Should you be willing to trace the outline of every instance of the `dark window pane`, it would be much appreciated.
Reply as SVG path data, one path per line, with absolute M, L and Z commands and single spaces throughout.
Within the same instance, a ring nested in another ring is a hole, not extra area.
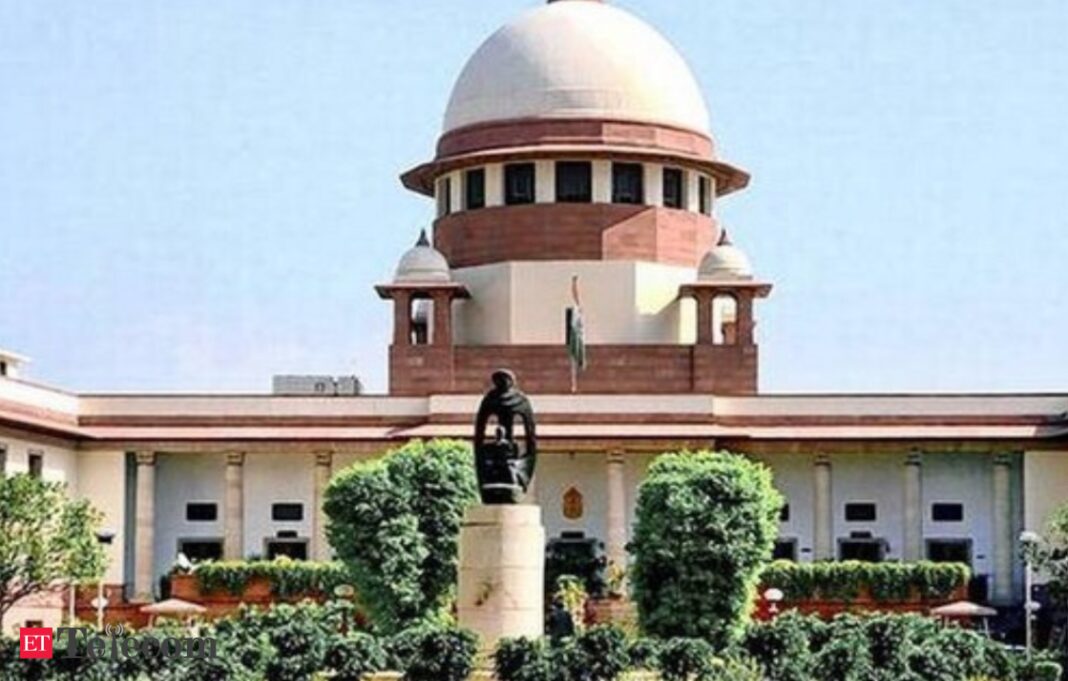
M 780 522 L 788 522 L 790 519 L 790 504 L 784 504 L 780 512 Z
M 532 204 L 535 200 L 535 165 L 531 163 L 505 165 L 504 174 L 505 178 L 504 197 L 506 205 Z
M 781 539 L 776 541 L 773 552 L 773 560 L 782 560 L 797 561 L 797 542 L 793 539 Z
M 556 166 L 556 198 L 557 202 L 574 203 L 592 202 L 592 165 L 587 162 L 558 162 Z
M 699 209 L 702 214 L 707 215 L 711 215 L 712 200 L 711 181 L 706 177 L 701 177 L 699 181 Z
M 216 503 L 188 503 L 186 506 L 186 521 L 205 522 L 216 521 L 218 516 L 217 511 L 218 508 Z
M 6 445 L 0 444 L 0 476 L 6 474 L 7 454 L 7 449 Z
M 885 551 L 885 543 L 880 540 L 844 540 L 839 542 L 839 560 L 852 560 L 868 562 L 883 562 Z
M 630 204 L 640 204 L 644 203 L 643 167 L 639 164 L 614 163 L 612 167 L 613 181 L 613 203 Z
M 845 520 L 852 522 L 871 522 L 876 520 L 876 505 L 872 503 L 849 503 L 845 505 Z
M 680 209 L 684 207 L 684 174 L 682 170 L 674 168 L 665 168 L 663 172 L 663 203 L 665 207 Z
M 966 539 L 949 539 L 945 540 L 927 540 L 927 559 L 933 562 L 959 562 L 971 565 L 971 541 Z
M 43 454 L 37 453 L 30 453 L 28 456 L 28 469 L 29 475 L 35 478 L 41 478 L 43 474 Z
M 194 562 L 201 562 L 211 560 L 221 560 L 223 552 L 223 544 L 221 540 L 184 540 L 179 542 L 179 552 L 183 554 L 189 559 Z
M 272 505 L 272 521 L 288 522 L 299 521 L 303 520 L 303 504 L 299 503 L 277 503 Z
M 300 541 L 287 540 L 285 541 L 268 541 L 267 544 L 266 556 L 268 560 L 272 560 L 280 556 L 285 556 L 295 560 L 307 560 L 307 541 Z
M 469 210 L 483 208 L 485 205 L 485 170 L 481 168 L 472 170 L 466 172 L 465 177 L 465 208 Z
M 932 521 L 937 522 L 959 522 L 963 521 L 963 505 L 959 503 L 934 503 L 932 506 Z

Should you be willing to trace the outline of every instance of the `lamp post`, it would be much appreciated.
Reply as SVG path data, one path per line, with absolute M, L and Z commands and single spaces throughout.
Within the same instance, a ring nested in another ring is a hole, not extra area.
M 98 589 L 97 597 L 94 602 L 97 610 L 97 626 L 98 630 L 103 630 L 104 609 L 106 602 L 104 595 L 103 574 L 98 581 Z M 103 546 L 109 546 L 112 542 L 116 534 L 115 531 L 108 529 L 101 529 L 96 534 L 97 541 Z
M 784 594 L 779 588 L 768 588 L 763 595 L 764 599 L 768 602 L 769 606 L 768 610 L 769 614 L 769 619 L 773 619 L 778 615 L 779 604 L 784 600 Z
M 1023 549 L 1025 566 L 1024 581 L 1025 598 L 1024 602 L 1025 624 L 1025 643 L 1026 653 L 1029 659 L 1032 655 L 1033 645 L 1033 622 L 1034 614 L 1038 609 L 1040 605 L 1033 600 L 1033 558 L 1029 548 L 1037 546 L 1041 541 L 1041 537 L 1034 532 L 1024 530 L 1018 538 Z

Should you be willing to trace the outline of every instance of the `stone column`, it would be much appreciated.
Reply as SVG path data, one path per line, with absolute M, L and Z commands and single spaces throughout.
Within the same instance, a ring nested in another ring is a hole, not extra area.
M 327 518 L 323 506 L 325 499 L 325 492 L 331 478 L 333 456 L 332 452 L 320 452 L 315 455 L 314 480 L 314 495 L 312 551 L 311 555 L 314 560 L 325 561 L 330 559 L 330 546 L 327 540 L 326 533 Z
M 245 454 L 241 452 L 232 452 L 226 454 L 225 487 L 224 516 L 224 560 L 241 560 L 244 556 L 244 503 L 243 498 Z
M 393 345 L 398 346 L 407 346 L 411 344 L 411 293 L 406 290 L 396 290 L 393 292 L 394 310 L 394 332 Z
M 922 493 L 922 458 L 920 452 L 914 452 L 909 454 L 904 467 L 903 496 L 903 551 L 902 556 L 905 561 L 915 561 L 922 560 L 924 556 L 923 543 L 923 525 L 924 519 Z
M 753 345 L 755 341 L 755 324 L 753 314 L 753 297 L 751 291 L 734 291 L 736 303 L 736 344 L 741 345 Z
M 697 327 L 696 342 L 700 345 L 712 345 L 714 342 L 714 333 L 713 292 L 701 290 L 696 292 L 694 296 L 696 307 L 696 321 Z
M 607 504 L 607 527 L 606 550 L 609 563 L 625 568 L 627 564 L 627 554 L 626 550 L 627 536 L 626 503 L 624 469 L 624 458 L 622 452 L 615 451 L 607 453 L 606 462 Z
M 141 451 L 136 453 L 135 546 L 135 561 L 134 588 L 135 600 L 153 601 L 154 563 L 155 470 L 156 458 L 155 452 Z
M 814 533 L 813 556 L 815 560 L 831 560 L 835 558 L 834 542 L 832 494 L 832 471 L 830 459 L 820 454 L 814 462 L 814 483 L 813 522 Z
M 482 653 L 491 653 L 501 638 L 527 637 L 541 638 L 544 625 L 544 582 L 545 534 L 541 521 L 541 508 L 534 505 L 478 505 L 467 509 L 460 532 L 457 609 L 459 626 L 479 634 Z
M 452 346 L 451 315 L 451 302 L 452 298 L 451 291 L 445 291 L 434 291 L 432 295 L 433 307 L 433 315 L 432 344 L 436 346 Z
M 1014 539 L 1012 530 L 1011 479 L 1011 458 L 1006 455 L 997 455 L 994 460 L 992 477 L 993 481 L 992 500 L 993 588 L 992 601 L 1003 604 L 1011 602 L 1013 598 L 1013 553 Z

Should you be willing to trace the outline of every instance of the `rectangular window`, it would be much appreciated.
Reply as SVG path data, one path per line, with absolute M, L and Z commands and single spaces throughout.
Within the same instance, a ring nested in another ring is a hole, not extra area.
M 673 168 L 664 168 L 663 173 L 663 205 L 669 208 L 682 209 L 685 205 L 685 193 L 684 186 L 685 174 L 681 169 Z
M 39 479 L 43 476 L 43 454 L 39 452 L 31 452 L 28 456 L 28 471 L 30 476 Z
M 477 168 L 466 172 L 464 176 L 465 202 L 465 210 L 473 210 L 485 207 L 485 169 Z
M 179 540 L 178 547 L 178 551 L 183 554 L 191 561 L 195 562 L 214 561 L 221 560 L 223 555 L 223 541 L 220 539 L 189 539 Z
M 784 504 L 780 512 L 780 522 L 789 522 L 790 518 L 790 504 Z
M 849 522 L 874 522 L 877 516 L 875 503 L 847 503 L 845 506 L 845 520 Z
M 957 562 L 971 565 L 972 559 L 972 544 L 970 539 L 927 539 L 926 544 L 927 559 L 932 562 Z
M 443 217 L 449 215 L 452 211 L 452 186 L 451 177 L 444 177 L 439 180 L 437 185 L 438 189 L 437 202 L 438 200 L 438 216 Z
M 622 204 L 644 204 L 644 184 L 643 167 L 639 164 L 615 163 L 612 165 L 613 187 L 613 203 Z
M 276 503 L 272 505 L 272 520 L 278 522 L 295 522 L 303 520 L 303 504 L 299 503 Z
M 304 539 L 267 539 L 265 542 L 265 552 L 267 560 L 272 560 L 281 556 L 285 556 L 294 560 L 307 560 L 308 554 L 308 542 Z
M 701 214 L 708 216 L 712 215 L 712 193 L 711 180 L 707 177 L 702 176 L 699 180 L 699 210 Z
M 504 199 L 506 205 L 514 205 L 531 204 L 535 202 L 535 164 L 531 163 L 507 164 L 504 169 Z
M 773 560 L 780 560 L 797 561 L 797 539 L 778 539 L 775 543 L 773 553 Z
M 556 177 L 556 201 L 564 203 L 588 203 L 592 201 L 592 164 L 588 162 L 558 162 L 555 167 Z
M 218 505 L 215 503 L 187 503 L 186 508 L 186 520 L 193 522 L 210 522 L 218 520 Z
M 931 507 L 931 518 L 933 522 L 962 522 L 964 518 L 963 504 L 959 503 L 934 503 Z
M 3 444 L 0 444 L 0 476 L 6 475 L 7 453 L 7 446 Z
M 866 562 L 881 562 L 885 559 L 886 543 L 880 539 L 844 539 L 839 541 L 839 560 L 852 560 Z
M 8 374 L 8 366 L 6 361 L 0 360 L 0 377 L 6 377 Z

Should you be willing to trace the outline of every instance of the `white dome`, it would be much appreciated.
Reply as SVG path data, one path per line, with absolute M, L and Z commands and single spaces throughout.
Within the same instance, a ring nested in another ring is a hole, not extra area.
M 475 124 L 521 118 L 598 118 L 663 124 L 709 134 L 709 116 L 703 96 L 690 68 L 673 46 L 652 27 L 625 11 L 595 0 L 558 0 L 524 13 L 488 38 L 468 61 L 454 88 L 445 117 L 444 132 Z
M 443 254 L 430 245 L 424 229 L 415 246 L 410 249 L 402 255 L 395 272 L 394 283 L 451 282 L 449 265 Z
M 716 281 L 749 280 L 754 276 L 749 258 L 742 250 L 732 244 L 724 232 L 719 244 L 712 248 L 703 258 L 698 271 L 698 277 L 700 281 Z

